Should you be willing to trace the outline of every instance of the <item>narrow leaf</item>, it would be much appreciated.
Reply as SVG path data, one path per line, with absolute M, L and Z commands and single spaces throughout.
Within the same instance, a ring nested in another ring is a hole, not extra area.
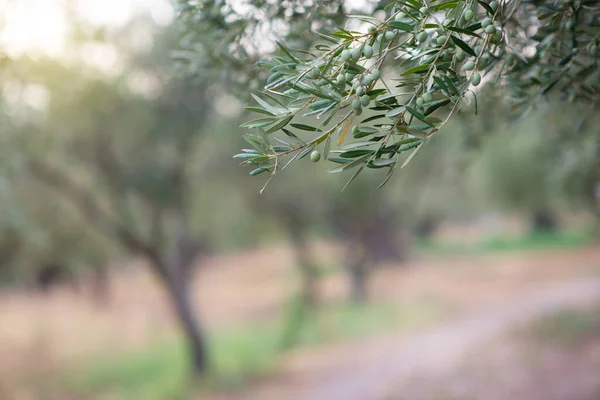
M 466 53 L 476 58 L 476 54 L 474 50 L 466 43 L 465 42 L 454 35 L 451 35 L 451 37 L 452 41 Z

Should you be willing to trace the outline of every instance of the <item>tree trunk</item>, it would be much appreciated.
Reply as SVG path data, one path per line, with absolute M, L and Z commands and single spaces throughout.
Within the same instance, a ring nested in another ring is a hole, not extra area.
M 293 207 L 289 206 L 283 208 L 282 213 L 283 228 L 285 229 L 294 252 L 295 262 L 301 278 L 302 294 L 302 299 L 309 308 L 315 308 L 318 304 L 318 269 L 308 242 L 308 233 L 306 225 L 306 217 L 295 207 Z
M 104 306 L 108 304 L 110 300 L 110 281 L 109 277 L 108 268 L 103 264 L 102 264 L 93 269 L 91 282 L 92 290 L 92 294 L 95 301 L 98 306 Z
M 531 217 L 531 229 L 532 233 L 553 233 L 557 231 L 558 225 L 557 219 L 555 215 L 550 211 L 545 209 L 539 209 L 534 211 Z
M 208 355 L 206 345 L 205 335 L 200 323 L 195 314 L 193 304 L 190 297 L 189 284 L 183 269 L 177 269 L 178 272 L 169 274 L 165 280 L 165 284 L 176 315 L 182 327 L 188 343 L 191 360 L 192 371 L 195 376 L 199 376 L 205 373 L 208 367 Z
M 347 265 L 350 281 L 350 300 L 355 303 L 362 304 L 366 303 L 368 295 L 368 286 L 370 267 L 369 263 L 368 250 L 360 245 L 353 245 L 351 243 L 347 251 Z
M 290 235 L 292 239 L 292 245 L 294 249 L 296 264 L 301 275 L 302 287 L 302 294 L 303 300 L 309 308 L 315 308 L 318 303 L 318 290 L 317 286 L 318 280 L 318 273 L 316 265 L 313 261 L 307 241 L 304 232 L 296 232 Z

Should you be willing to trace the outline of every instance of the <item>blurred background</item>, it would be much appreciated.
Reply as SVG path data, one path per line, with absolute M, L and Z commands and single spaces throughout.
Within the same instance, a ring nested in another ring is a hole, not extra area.
M 493 399 L 596 400 L 600 398 L 600 142 L 597 132 L 598 115 L 550 98 L 518 122 L 512 121 L 501 92 L 481 90 L 478 117 L 466 110 L 382 190 L 375 190 L 383 177 L 377 170 L 365 173 L 341 193 L 347 176 L 329 175 L 325 163 L 298 162 L 276 178 L 262 195 L 263 177 L 250 178 L 232 157 L 244 144 L 239 125 L 249 118 L 243 108 L 247 101 L 229 81 L 185 74 L 173 57 L 182 37 L 172 5 L 165 0 L 0 0 L 0 400 L 59 399 L 161 400 L 166 399 Z M 347 2 L 346 9 L 360 8 L 360 2 Z

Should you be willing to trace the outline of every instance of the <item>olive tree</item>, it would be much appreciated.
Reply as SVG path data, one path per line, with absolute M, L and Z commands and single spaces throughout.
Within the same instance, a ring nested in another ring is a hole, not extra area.
M 43 225 L 51 239 L 39 254 L 57 258 L 81 250 L 84 245 L 82 238 L 87 232 L 113 242 L 126 255 L 142 258 L 164 289 L 188 345 L 191 371 L 198 374 L 208 371 L 209 359 L 205 330 L 198 317 L 192 297 L 191 279 L 199 258 L 207 253 L 207 242 L 201 221 L 192 218 L 199 192 L 206 190 L 206 181 L 195 164 L 213 113 L 211 93 L 206 84 L 198 84 L 184 78 L 170 78 L 169 67 L 171 62 L 169 54 L 173 41 L 172 31 L 167 29 L 156 37 L 151 47 L 124 53 L 130 58 L 123 61 L 123 71 L 112 75 L 75 63 L 71 64 L 63 60 L 19 58 L 12 61 L 10 67 L 4 70 L 3 84 L 19 88 L 38 87 L 48 100 L 41 107 L 33 108 L 20 101 L 16 106 L 25 117 L 18 142 L 5 149 L 5 153 L 20 155 L 21 173 L 13 176 L 10 189 L 24 188 L 24 195 L 37 198 L 18 204 L 19 208 L 39 209 L 39 202 L 46 206 L 43 220 L 32 214 L 32 218 Z M 100 256 L 109 256 L 111 247 L 97 240 Z M 79 218 L 65 218 L 65 207 L 56 207 L 67 202 L 70 213 L 77 214 Z M 112 45 L 127 45 L 118 34 Z M 11 122 L 18 120 L 14 113 L 4 117 Z
M 526 111 L 545 97 L 556 94 L 587 107 L 596 107 L 600 86 L 598 63 L 598 34 L 600 26 L 600 4 L 591 0 L 528 1 L 518 0 L 505 1 L 461 0 L 437 1 L 405 0 L 380 2 L 377 7 L 356 15 L 345 15 L 346 21 L 333 29 L 325 29 L 327 17 L 318 13 L 321 2 L 283 1 L 281 6 L 294 15 L 295 10 L 314 10 L 317 14 L 300 14 L 310 18 L 308 31 L 319 36 L 309 51 L 284 44 L 286 33 L 284 28 L 274 29 L 273 37 L 280 38 L 275 56 L 256 64 L 268 70 L 267 84 L 248 109 L 259 115 L 242 126 L 252 131 L 244 136 L 250 146 L 235 157 L 252 168 L 250 175 L 269 174 L 270 179 L 292 162 L 309 156 L 315 162 L 324 159 L 334 164 L 329 172 L 335 173 L 352 170 L 351 181 L 366 168 L 385 170 L 384 185 L 396 170 L 405 167 L 446 124 L 466 106 L 478 111 L 478 89 L 485 84 L 507 89 L 507 101 L 517 114 Z M 180 1 L 181 19 L 192 28 L 235 9 L 234 2 L 220 1 Z M 240 53 L 256 31 L 244 25 L 223 49 L 226 54 L 231 48 Z M 264 7 L 267 18 L 271 17 L 268 10 L 279 9 L 274 3 L 247 1 L 248 8 L 259 3 Z M 230 25 L 225 17 L 220 23 L 224 30 Z

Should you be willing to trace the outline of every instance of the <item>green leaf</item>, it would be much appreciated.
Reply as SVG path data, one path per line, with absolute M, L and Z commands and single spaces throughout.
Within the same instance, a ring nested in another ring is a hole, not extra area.
M 355 149 L 357 148 L 364 147 L 372 145 L 377 144 L 377 142 L 368 141 L 364 141 L 362 142 L 358 142 L 350 143 L 341 147 L 340 149 L 343 150 Z
M 267 126 L 271 124 L 275 121 L 277 121 L 277 118 L 269 117 L 263 117 L 265 118 L 260 118 L 249 121 L 246 122 L 240 125 L 240 127 L 253 129 L 251 128 L 257 128 Z
M 434 126 L 426 119 L 426 118 L 423 114 L 416 110 L 408 106 L 406 106 L 406 110 L 410 113 L 416 118 L 428 125 L 432 127 Z
M 343 192 L 358 176 L 364 168 L 364 167 L 366 164 L 367 163 L 363 163 L 360 168 L 356 171 L 350 179 L 345 185 L 342 189 Z
M 253 94 L 250 95 L 264 108 L 274 114 L 277 115 L 281 114 L 283 110 L 282 110 L 278 108 L 274 107 L 259 97 Z
M 252 112 L 260 113 L 272 116 L 276 116 L 273 113 L 267 110 L 257 107 L 245 107 L 245 110 Z
M 424 141 L 420 143 L 418 147 L 416 147 L 412 153 L 410 155 L 405 161 L 402 165 L 401 168 L 402 169 L 408 165 L 414 158 L 423 147 L 426 142 Z
M 451 0 L 446 2 L 430 6 L 430 9 L 435 10 L 443 10 L 456 8 L 459 3 L 459 0 Z
M 325 160 L 326 160 L 330 157 L 329 156 L 331 141 L 331 135 L 328 135 L 324 145 L 324 149 L 323 154 Z
M 288 152 L 293 150 L 293 147 L 289 146 L 281 145 L 274 145 L 276 146 L 272 146 L 274 151 L 277 153 L 281 153 Z
M 254 176 L 260 174 L 267 171 L 270 171 L 266 168 L 259 167 L 250 172 L 250 176 Z
M 350 169 L 365 163 L 365 160 L 371 157 L 371 155 L 365 155 L 351 162 L 335 168 L 328 170 L 329 173 L 336 173 L 344 171 L 348 169 Z
M 315 145 L 313 145 L 306 148 L 299 153 L 297 157 L 298 159 L 299 160 L 305 157 L 309 154 L 315 149 Z
M 412 25 L 399 21 L 394 20 L 389 22 L 388 21 L 388 26 L 393 28 L 402 30 L 408 32 L 412 32 L 414 29 L 414 25 Z
M 449 94 L 451 94 L 452 93 L 450 89 L 447 86 L 443 79 L 435 75 L 433 77 L 434 81 L 438 84 L 439 88 Z
M 301 139 L 292 132 L 284 128 L 282 128 L 282 130 L 288 137 L 296 139 L 302 142 Z
M 294 115 L 291 115 L 281 119 L 276 123 L 268 127 L 265 131 L 266 135 L 274 132 L 284 127 L 292 120 L 293 116 Z
M 460 28 L 456 27 L 447 27 L 447 29 L 458 33 L 464 34 L 481 39 L 481 36 L 470 30 Z
M 352 160 L 350 159 L 340 158 L 336 157 L 332 157 L 327 159 L 329 161 L 340 164 L 346 164 L 352 162 Z
M 260 156 L 260 154 L 256 153 L 241 153 L 233 156 L 234 159 L 249 159 L 254 158 Z
M 335 44 L 338 44 L 338 40 L 335 38 L 319 32 L 316 32 L 317 34 L 318 35 L 325 40 Z
M 303 124 L 295 123 L 291 123 L 290 126 L 291 126 L 298 129 L 306 131 L 319 131 L 321 130 L 315 127 Z
M 451 78 L 445 75 L 442 78 L 445 82 L 447 86 L 450 90 L 450 93 L 455 95 L 458 96 L 460 95 L 458 88 L 455 86 Z
M 431 102 L 426 104 L 427 108 L 424 113 L 425 117 L 429 115 L 439 108 L 443 107 L 450 103 L 450 99 L 441 99 L 443 100 L 439 100 Z
M 413 67 L 405 71 L 400 75 L 403 76 L 404 76 L 419 72 L 423 71 L 428 70 L 431 65 L 431 63 L 427 63 L 429 64 L 424 64 Z
M 398 147 L 397 152 L 400 153 L 407 151 L 416 147 L 420 145 L 423 141 L 424 140 L 415 140 L 415 141 L 408 143 L 403 144 Z
M 378 159 L 373 161 L 372 160 L 371 164 L 377 167 L 383 167 L 392 165 L 396 163 L 396 160 L 394 159 Z
M 402 107 L 399 107 L 389 111 L 385 116 L 389 118 L 392 118 L 398 116 L 398 115 L 406 110 L 406 107 L 404 106 L 400 106 Z
M 474 57 L 476 57 L 477 56 L 474 50 L 466 43 L 464 41 L 453 35 L 451 35 L 451 37 L 452 41 L 466 53 Z
M 276 41 L 276 43 L 281 50 L 291 59 L 298 63 L 301 63 L 301 60 L 300 60 L 289 52 L 279 41 Z
M 493 15 L 494 13 L 493 9 L 485 2 L 481 0 L 477 0 L 477 1 L 489 14 Z
M 359 157 L 370 154 L 374 154 L 376 150 L 349 150 L 351 151 L 344 152 L 340 154 L 340 157 L 345 158 L 354 158 Z

